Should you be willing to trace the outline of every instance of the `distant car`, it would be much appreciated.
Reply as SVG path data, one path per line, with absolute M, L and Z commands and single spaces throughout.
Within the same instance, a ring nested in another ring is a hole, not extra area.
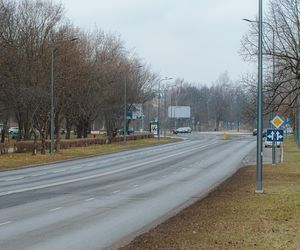
M 11 135 L 12 139 L 14 139 L 18 137 L 19 133 L 19 128 L 17 127 L 13 127 L 9 128 L 9 134 Z
M 270 147 L 271 149 L 272 145 L 272 141 L 270 141 L 264 140 L 264 146 L 265 148 L 269 148 Z M 275 147 L 280 148 L 281 146 L 281 142 L 274 142 Z
M 177 129 L 172 132 L 176 134 L 181 133 L 191 133 L 191 128 L 189 127 L 181 127 L 177 128 Z
M 132 127 L 128 127 L 127 132 L 128 136 L 129 135 L 134 133 L 134 129 Z M 123 130 L 124 132 L 124 128 L 120 129 L 118 129 L 117 132 L 119 135 L 123 135 L 124 134 Z
M 254 135 L 252 136 L 256 136 L 258 132 L 257 129 L 254 129 L 252 133 Z M 267 131 L 265 130 L 263 130 L 262 135 L 262 137 L 266 137 L 266 135 Z
M 287 127 L 284 131 L 284 133 L 289 134 L 293 133 L 293 128 L 289 127 Z

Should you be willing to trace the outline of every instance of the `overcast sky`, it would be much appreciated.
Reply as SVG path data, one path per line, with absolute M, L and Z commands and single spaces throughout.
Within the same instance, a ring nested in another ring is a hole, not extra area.
M 151 65 L 153 71 L 160 73 L 161 77 L 183 78 L 188 82 L 204 84 L 209 84 L 217 79 L 220 74 L 227 70 L 231 79 L 237 79 L 245 71 L 253 70 L 254 66 L 243 63 L 238 53 L 241 38 L 248 28 L 248 23 L 244 22 L 242 18 L 254 19 L 258 14 L 258 0 L 54 0 L 62 3 L 65 7 L 67 16 L 75 26 L 90 30 L 96 26 L 107 32 L 117 32 L 125 42 L 127 48 L 134 49 L 143 60 Z

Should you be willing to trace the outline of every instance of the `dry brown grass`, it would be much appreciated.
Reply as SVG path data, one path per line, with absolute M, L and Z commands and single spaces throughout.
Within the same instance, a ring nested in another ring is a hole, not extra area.
M 255 194 L 255 166 L 250 166 L 242 169 L 203 200 L 194 204 L 149 232 L 138 237 L 130 244 L 121 250 L 148 249 L 184 249 L 188 250 L 193 249 L 287 249 L 300 249 L 300 152 L 290 140 L 285 147 L 285 162 L 276 166 L 264 166 L 264 194 Z
M 173 142 L 177 139 L 167 138 L 161 138 L 159 142 L 155 137 L 151 139 L 147 139 L 127 141 L 125 145 L 122 142 L 118 143 L 91 146 L 87 147 L 78 147 L 69 149 L 61 150 L 59 154 L 55 154 L 51 157 L 48 153 L 45 155 L 38 154 L 33 156 L 31 153 L 19 153 L 0 155 L 0 170 L 8 169 L 19 168 L 25 167 L 29 165 L 42 164 L 56 161 L 72 159 L 80 157 L 110 153 L 131 149 L 144 147 Z

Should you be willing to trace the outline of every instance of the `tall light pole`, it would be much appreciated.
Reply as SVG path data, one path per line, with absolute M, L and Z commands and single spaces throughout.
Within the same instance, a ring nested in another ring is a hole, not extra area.
M 257 116 L 257 132 L 258 130 L 257 137 L 257 154 L 256 177 L 256 193 L 263 193 L 263 153 L 262 146 L 263 114 L 262 98 L 263 96 L 263 60 L 262 51 L 263 35 L 262 28 L 263 20 L 262 22 L 263 16 L 263 10 L 262 12 L 263 7 L 262 0 L 259 0 L 259 37 L 258 46 L 259 50 L 258 57 L 258 93 Z
M 272 32 L 272 84 L 275 85 L 275 30 L 271 24 L 267 22 L 263 21 L 262 23 L 268 25 Z M 275 145 L 274 140 L 272 143 L 272 164 L 275 164 L 276 162 Z M 258 23 L 258 21 L 251 20 L 247 19 L 242 19 L 245 21 L 252 23 Z M 273 112 L 274 111 L 273 108 L 274 108 L 272 104 L 274 100 L 273 99 L 271 104 L 272 112 L 272 119 L 274 115 Z
M 51 157 L 53 155 L 54 139 L 54 56 L 55 50 L 54 45 L 51 49 L 51 104 L 50 121 L 50 153 Z
M 159 141 L 160 139 L 160 127 L 161 129 L 160 122 L 160 110 L 161 94 L 161 87 L 160 85 L 162 81 L 171 80 L 174 78 L 166 77 L 164 78 L 159 80 L 158 85 L 158 110 L 157 125 L 157 137 Z
M 124 113 L 123 134 L 123 144 L 126 144 L 126 136 L 127 128 L 126 130 L 127 124 L 126 125 L 127 121 L 127 81 L 125 76 L 124 87 Z
M 125 75 L 124 86 L 124 114 L 123 121 L 124 119 L 123 124 L 123 144 L 126 144 L 127 125 L 127 79 Z M 144 65 L 141 65 L 134 67 L 136 69 L 144 67 L 142 66 Z
M 50 120 L 50 153 L 51 157 L 53 155 L 54 143 L 54 119 L 55 121 L 54 112 L 54 61 L 55 53 L 57 49 L 55 46 L 56 45 L 63 42 L 72 42 L 78 40 L 78 38 L 72 38 L 72 39 L 64 41 L 60 41 L 57 43 L 52 45 L 51 48 L 51 101 Z
M 262 0 L 259 0 L 259 18 L 258 25 L 259 29 L 258 44 L 258 88 L 257 111 L 257 153 L 256 176 L 256 193 L 263 193 L 263 147 L 262 143 L 263 117 L 263 108 L 262 104 L 263 92 L 263 58 L 262 54 L 263 38 L 263 34 L 262 30 L 263 26 L 263 15 L 262 8 L 263 10 Z M 253 21 L 246 19 L 242 19 L 249 22 Z

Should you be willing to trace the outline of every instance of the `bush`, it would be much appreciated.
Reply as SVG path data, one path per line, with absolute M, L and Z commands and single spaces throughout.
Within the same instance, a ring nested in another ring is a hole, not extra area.
M 106 144 L 106 139 L 104 138 L 85 138 L 87 139 L 82 139 L 62 140 L 60 143 L 60 148 L 63 149 L 68 149 L 74 147 L 86 147 L 92 145 L 101 145 Z M 19 141 L 15 143 L 14 148 L 15 146 L 14 152 L 20 153 L 29 152 L 33 152 L 35 145 L 34 146 L 34 141 Z M 126 135 L 126 141 L 143 139 L 149 138 L 153 138 L 155 136 L 152 134 L 134 134 L 130 135 Z M 112 142 L 114 143 L 118 143 L 122 141 L 123 140 L 123 136 L 118 136 L 114 137 Z M 39 140 L 36 144 L 36 150 L 39 151 L 41 150 L 41 143 Z M 50 148 L 50 142 L 48 139 L 45 143 L 46 150 Z M 0 151 L 2 154 L 2 147 L 5 152 L 9 151 L 7 146 L 7 151 L 5 151 L 5 147 L 4 146 L 0 144 Z

